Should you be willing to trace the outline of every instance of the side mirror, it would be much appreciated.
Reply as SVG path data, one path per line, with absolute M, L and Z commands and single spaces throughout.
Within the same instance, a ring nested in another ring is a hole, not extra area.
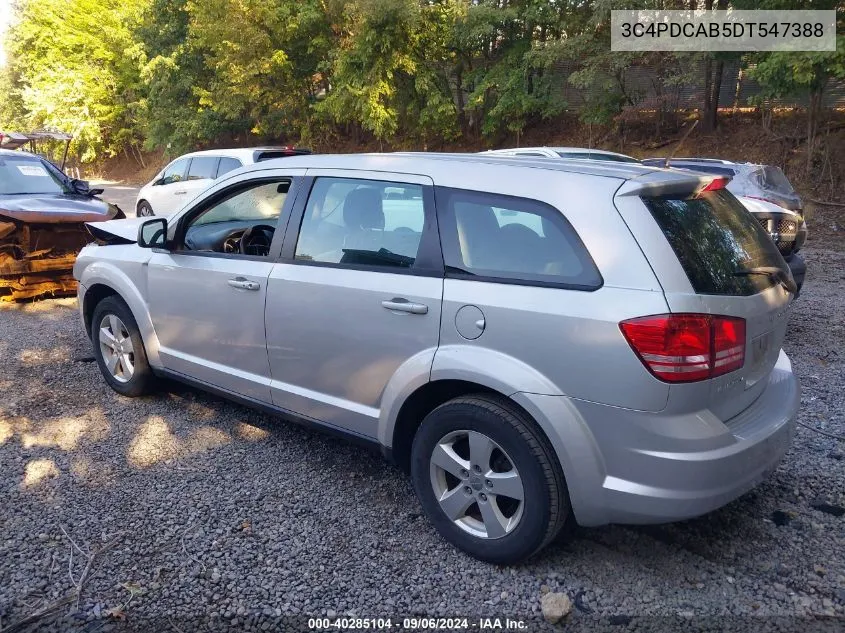
M 139 227 L 137 242 L 140 247 L 145 248 L 166 248 L 167 240 L 167 222 L 166 218 L 154 218 L 143 223 Z

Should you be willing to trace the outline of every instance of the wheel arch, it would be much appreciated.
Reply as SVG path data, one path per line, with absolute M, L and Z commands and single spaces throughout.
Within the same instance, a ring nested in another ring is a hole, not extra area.
M 408 395 L 397 412 L 390 434 L 389 452 L 392 460 L 405 472 L 410 472 L 411 448 L 415 434 L 426 415 L 439 406 L 457 397 L 473 394 L 489 394 L 505 396 L 489 387 L 472 381 L 446 379 L 427 382 Z
M 383 410 L 379 439 L 390 459 L 405 471 L 409 470 L 411 448 L 416 431 L 426 415 L 438 406 L 456 397 L 472 394 L 489 394 L 504 398 L 511 406 L 533 422 L 548 442 L 561 466 L 569 493 L 573 514 L 580 525 L 599 525 L 606 522 L 600 500 L 606 471 L 603 459 L 588 426 L 570 399 L 561 393 L 548 379 L 517 360 L 491 350 L 453 346 L 447 346 L 445 355 L 442 345 L 432 357 L 431 373 L 423 376 L 417 372 L 411 385 L 406 381 L 404 390 L 391 389 L 393 397 L 391 408 Z
M 120 296 L 116 290 L 107 284 L 101 283 L 97 283 L 87 288 L 84 295 L 82 308 L 83 320 L 86 332 L 90 338 L 93 314 L 97 306 L 101 301 L 110 296 Z
M 87 333 L 90 337 L 92 316 L 97 304 L 108 296 L 118 296 L 129 308 L 135 319 L 139 329 L 149 364 L 153 367 L 162 367 L 159 355 L 159 342 L 145 300 L 128 275 L 109 262 L 99 261 L 86 266 L 79 281 L 86 290 L 82 299 L 82 313 Z
M 148 199 L 139 197 L 136 203 L 135 207 L 136 217 L 138 217 L 138 213 L 140 208 L 142 204 L 146 204 L 154 214 L 154 211 L 150 202 Z

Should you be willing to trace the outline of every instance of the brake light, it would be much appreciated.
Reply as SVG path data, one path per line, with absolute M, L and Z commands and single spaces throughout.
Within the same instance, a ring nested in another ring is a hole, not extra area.
M 741 368 L 744 363 L 746 335 L 745 320 L 741 318 L 701 314 L 679 313 L 634 318 L 620 323 L 620 329 L 631 347 L 648 370 L 658 378 L 667 382 L 691 382 L 713 378 Z
M 725 189 L 728 183 L 730 182 L 730 178 L 726 177 L 716 177 L 704 186 L 696 191 L 696 196 L 700 196 L 702 194 L 706 192 L 720 190 Z

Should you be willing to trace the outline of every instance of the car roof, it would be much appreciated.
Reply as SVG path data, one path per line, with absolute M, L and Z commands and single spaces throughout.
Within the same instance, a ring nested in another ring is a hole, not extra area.
M 501 176 L 500 167 L 562 172 L 626 180 L 642 178 L 653 180 L 682 182 L 699 181 L 703 178 L 690 172 L 646 166 L 638 163 L 602 162 L 585 159 L 573 159 L 538 157 L 516 157 L 499 154 L 483 153 L 396 152 L 392 153 L 345 154 L 320 154 L 289 157 L 264 161 L 260 164 L 241 168 L 240 172 L 278 167 L 341 169 L 391 172 L 424 175 L 446 182 L 459 177 L 461 167 L 488 171 L 493 179 Z
M 627 158 L 634 158 L 621 153 L 593 148 L 573 147 L 547 146 L 535 146 L 529 147 L 507 148 L 495 150 L 490 150 L 484 153 L 490 153 L 494 154 L 510 152 L 541 151 L 549 150 L 554 152 L 571 153 L 590 153 L 611 156 L 617 156 Z
M 181 155 L 174 160 L 183 158 L 207 156 L 236 158 L 250 163 L 253 162 L 255 153 L 261 151 L 280 151 L 291 148 L 283 146 L 258 146 L 254 147 L 203 150 L 188 153 Z
M 729 167 L 747 168 L 764 166 L 762 164 L 724 160 L 723 159 L 678 157 L 669 159 L 670 166 L 679 163 L 717 166 L 721 165 Z M 653 158 L 652 158 L 646 160 L 664 160 L 666 159 Z

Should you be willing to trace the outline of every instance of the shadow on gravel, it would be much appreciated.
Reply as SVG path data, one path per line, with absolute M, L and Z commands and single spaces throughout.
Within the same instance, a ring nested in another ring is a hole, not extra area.
M 408 479 L 371 452 L 178 384 L 153 398 L 129 399 L 114 394 L 103 381 L 78 321 L 72 300 L 0 308 L 0 481 L 5 482 L 0 547 L 0 626 L 71 597 L 56 613 L 61 619 L 71 606 L 82 628 L 129 621 L 190 623 L 193 616 L 246 624 L 242 613 L 347 613 L 374 615 L 389 613 L 536 615 L 544 591 L 568 592 L 577 615 L 675 615 L 679 613 L 806 614 L 844 613 L 845 585 L 843 542 L 845 518 L 817 508 L 843 505 L 842 461 L 830 457 L 837 445 L 801 429 L 783 465 L 760 487 L 723 509 L 696 520 L 663 526 L 578 529 L 525 564 L 505 569 L 474 561 L 444 543 L 422 516 Z M 841 332 L 829 323 L 833 303 L 810 279 L 793 317 L 802 327 L 786 343 L 805 388 L 802 421 L 831 425 L 842 400 L 843 355 L 824 337 Z M 91 554 L 118 537 L 115 547 L 93 563 L 76 611 L 76 589 Z

